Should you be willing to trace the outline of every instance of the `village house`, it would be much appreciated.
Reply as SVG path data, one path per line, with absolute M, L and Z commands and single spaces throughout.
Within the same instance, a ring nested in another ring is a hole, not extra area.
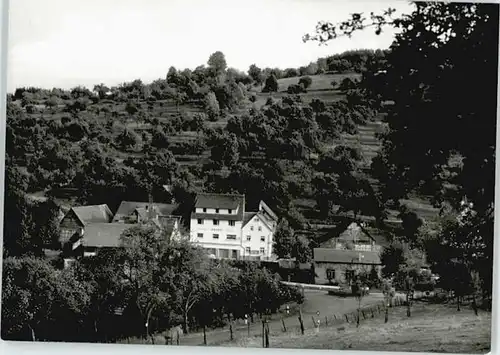
M 139 224 L 155 227 L 169 239 L 181 239 L 181 217 L 169 215 L 177 207 L 171 205 L 124 201 L 114 216 L 107 205 L 80 206 L 71 208 L 62 219 L 60 223 L 61 236 L 60 240 L 63 256 L 66 260 L 65 264 L 76 258 L 95 256 L 99 250 L 120 247 L 120 236 L 127 230 Z
M 112 220 L 113 222 L 120 223 L 140 223 L 152 219 L 156 219 L 160 216 L 172 216 L 177 208 L 177 204 L 170 204 L 147 202 L 123 201 L 118 208 Z
M 341 228 L 345 228 L 342 232 L 321 242 L 319 247 L 313 249 L 313 260 L 316 284 L 349 284 L 357 273 L 362 272 L 372 273 L 372 268 L 380 277 L 382 268 L 380 256 L 383 240 L 380 238 L 375 239 L 374 234 L 369 232 L 364 226 L 353 221 L 345 227 L 345 223 L 341 224 Z
M 196 198 L 194 209 L 191 215 L 190 226 L 190 241 L 209 250 L 212 257 L 221 258 L 256 260 L 270 260 L 274 257 L 272 251 L 273 237 L 277 222 L 277 217 L 271 209 L 261 200 L 257 212 L 245 212 L 245 195 L 216 194 L 200 193 Z

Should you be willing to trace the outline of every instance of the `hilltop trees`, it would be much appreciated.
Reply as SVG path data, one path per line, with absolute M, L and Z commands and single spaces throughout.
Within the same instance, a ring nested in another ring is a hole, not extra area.
M 257 85 L 258 85 L 262 84 L 263 80 L 262 73 L 262 69 L 258 67 L 254 64 L 253 64 L 249 67 L 248 74 Z
M 493 241 L 492 237 L 495 152 L 495 132 L 497 103 L 498 37 L 498 6 L 493 4 L 434 3 L 417 2 L 413 13 L 398 19 L 390 19 L 393 9 L 367 20 L 358 14 L 354 14 L 339 31 L 339 27 L 328 23 L 320 23 L 316 36 L 306 36 L 305 40 L 327 41 L 369 26 L 375 27 L 377 33 L 381 32 L 384 26 L 398 26 L 401 30 L 385 59 L 387 63 L 383 73 L 366 73 L 361 84 L 367 97 L 381 103 L 393 102 L 386 106 L 388 129 L 381 136 L 383 144 L 382 152 L 373 163 L 373 175 L 382 183 L 382 194 L 387 201 L 398 207 L 399 199 L 415 192 L 431 196 L 436 206 L 454 209 L 456 215 L 459 204 L 464 198 L 473 203 L 476 216 L 465 222 L 465 227 L 453 227 L 457 236 L 471 243 L 485 245 L 480 257 L 481 261 L 473 267 L 482 275 L 484 288 L 491 290 L 491 277 L 486 269 L 491 269 L 493 250 Z M 466 93 L 459 89 L 458 77 L 462 86 L 482 88 L 481 92 Z M 478 226 L 486 232 L 480 234 L 472 233 Z M 471 72 L 470 67 L 477 67 L 478 71 Z M 448 127 L 454 127 L 452 134 Z
M 225 56 L 221 51 L 217 51 L 210 55 L 210 56 L 207 63 L 210 69 L 212 69 L 216 77 L 217 76 L 221 74 L 224 73 L 227 67 L 227 63 L 225 57 Z

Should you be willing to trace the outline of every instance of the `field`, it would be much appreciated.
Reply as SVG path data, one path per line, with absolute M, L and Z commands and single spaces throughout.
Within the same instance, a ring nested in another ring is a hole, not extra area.
M 462 353 L 486 353 L 490 351 L 491 335 L 490 331 L 491 319 L 491 313 L 480 312 L 476 317 L 471 309 L 465 309 L 458 313 L 453 305 L 434 305 L 418 302 L 413 307 L 411 319 L 407 317 L 405 307 L 392 308 L 389 320 L 385 325 L 383 317 L 368 318 L 362 321 L 359 329 L 352 323 L 341 326 L 320 327 L 319 333 L 312 329 L 306 330 L 305 335 L 294 333 L 278 334 L 270 336 L 270 348 L 284 348 L 354 350 L 381 351 L 400 351 Z M 262 338 L 255 335 L 224 344 L 228 346 L 262 347 Z

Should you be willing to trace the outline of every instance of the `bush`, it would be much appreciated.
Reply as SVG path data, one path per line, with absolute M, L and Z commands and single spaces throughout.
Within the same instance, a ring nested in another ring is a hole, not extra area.
M 298 94 L 306 92 L 306 91 L 302 85 L 294 84 L 292 84 L 288 87 L 287 92 L 289 94 Z
M 312 82 L 312 78 L 309 76 L 305 76 L 300 78 L 298 84 L 302 86 L 305 90 L 311 86 Z

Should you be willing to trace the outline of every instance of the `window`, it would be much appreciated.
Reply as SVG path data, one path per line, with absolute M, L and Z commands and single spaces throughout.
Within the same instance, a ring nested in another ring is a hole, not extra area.
M 213 234 L 213 239 L 219 239 L 219 234 Z
M 265 252 L 265 248 L 260 248 L 260 253 L 262 256 Z
M 245 250 L 246 254 L 250 254 L 251 250 L 250 252 L 250 247 L 246 247 Z
M 262 227 L 260 225 L 258 228 L 258 231 L 262 231 Z
M 232 209 L 228 209 L 228 214 L 232 214 Z
M 203 233 L 198 233 L 197 236 L 199 238 L 203 238 Z
M 229 226 L 235 226 L 235 221 L 229 221 Z
M 204 224 L 203 219 L 198 219 L 198 223 L 199 225 L 203 225 Z
M 213 225 L 219 225 L 219 220 L 215 219 L 213 221 Z
M 253 231 L 254 229 L 253 225 L 252 227 L 251 225 L 250 230 Z
M 203 213 L 206 213 L 207 211 L 207 209 L 205 208 L 203 208 Z
M 216 213 L 219 213 L 219 209 L 217 208 L 215 209 Z
M 265 242 L 265 236 L 261 236 L 260 240 L 262 241 L 260 242 Z
M 346 270 L 345 273 L 345 278 L 348 283 L 349 283 L 354 279 L 355 271 L 353 270 Z
M 247 235 L 246 238 L 247 241 L 251 241 L 251 236 L 249 235 Z
M 333 269 L 327 269 L 326 272 L 327 279 L 330 281 L 335 280 L 335 270 Z
M 236 235 L 227 235 L 227 239 L 234 240 L 236 240 Z

